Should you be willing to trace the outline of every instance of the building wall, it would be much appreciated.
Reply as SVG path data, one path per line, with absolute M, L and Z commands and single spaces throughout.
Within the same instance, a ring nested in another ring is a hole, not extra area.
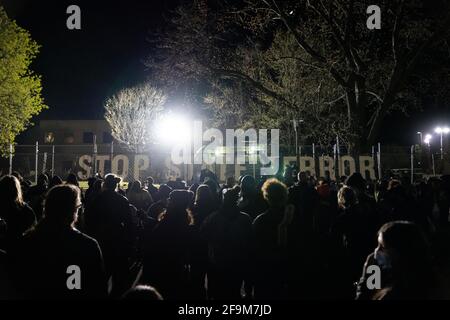
M 112 140 L 111 135 L 111 128 L 106 120 L 41 120 L 38 126 L 39 128 L 39 144 L 46 144 L 69 145 L 75 145 L 92 144 L 94 134 L 96 137 L 97 144 L 104 144 L 111 143 Z

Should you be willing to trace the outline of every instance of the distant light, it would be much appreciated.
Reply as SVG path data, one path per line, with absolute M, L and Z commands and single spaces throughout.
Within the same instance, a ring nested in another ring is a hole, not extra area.
M 289 13 L 289 15 L 293 15 L 294 11 L 295 10 L 291 10 Z
M 181 115 L 175 114 L 167 114 L 158 121 L 157 121 L 155 126 L 154 131 L 159 143 L 186 143 L 190 141 L 191 137 L 191 128 L 190 124 L 189 119 Z
M 419 131 L 416 133 L 419 134 L 419 135 L 423 133 Z
M 450 128 L 446 127 L 440 128 L 442 127 L 437 127 L 435 130 L 435 132 L 439 134 L 443 133 L 446 134 L 450 132 Z

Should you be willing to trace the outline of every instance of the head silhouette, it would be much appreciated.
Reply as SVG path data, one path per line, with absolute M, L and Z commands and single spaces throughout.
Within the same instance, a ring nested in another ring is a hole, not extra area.
M 77 219 L 77 212 L 81 205 L 80 193 L 79 188 L 71 184 L 53 186 L 47 193 L 44 205 L 44 219 L 48 222 L 58 225 L 72 225 Z
M 356 190 L 361 191 L 365 190 L 366 185 L 366 181 L 365 180 L 359 172 L 356 172 L 349 176 L 349 177 L 346 182 L 346 185 Z
M 71 184 L 77 186 L 79 186 L 78 180 L 76 175 L 74 173 L 70 173 L 67 177 L 66 182 L 67 184 Z
M 137 180 L 135 182 L 134 180 L 130 186 L 129 185 L 130 191 L 131 192 L 137 193 L 142 190 L 141 182 Z
M 22 206 L 24 202 L 22 192 L 21 186 L 19 181 L 16 177 L 11 175 L 7 175 L 0 179 L 0 195 L 1 203 L 6 204 L 6 203 L 10 204 L 14 204 L 18 206 Z
M 153 185 L 154 181 L 153 177 L 150 176 L 146 178 L 146 180 L 149 185 Z
M 158 193 L 159 199 L 164 200 L 168 198 L 170 193 L 172 192 L 172 188 L 165 184 L 164 184 L 162 185 L 161 185 L 158 191 Z
M 190 204 L 192 200 L 194 194 L 190 191 L 184 190 L 173 190 L 169 195 L 168 202 L 169 200 L 168 208 L 182 210 L 186 210 Z
M 235 186 L 232 188 L 230 188 L 226 190 L 223 196 L 223 206 L 226 207 L 236 207 L 239 197 L 240 192 L 240 188 L 239 186 Z
M 298 182 L 301 183 L 306 183 L 308 182 L 308 178 L 306 172 L 302 171 L 298 173 Z
M 429 248 L 427 240 L 424 234 L 418 225 L 408 221 L 394 221 L 384 224 L 379 230 L 378 235 L 379 249 L 389 252 L 389 254 L 393 256 L 394 260 L 400 262 L 403 267 L 413 267 L 413 264 L 417 264 L 420 260 L 428 257 L 429 253 Z
M 117 189 L 118 185 L 121 181 L 121 178 L 111 173 L 112 174 L 107 174 L 105 177 L 103 185 L 105 189 L 105 190 L 114 191 Z
M 339 207 L 344 208 L 342 209 L 348 208 L 352 206 L 356 203 L 357 200 L 356 195 L 353 189 L 347 186 L 344 186 L 339 190 L 338 195 L 338 203 Z
M 196 193 L 195 203 L 198 204 L 203 204 L 208 203 L 212 201 L 212 193 L 210 188 L 208 185 L 202 184 L 197 188 Z
M 251 194 L 255 193 L 256 189 L 256 183 L 255 178 L 249 175 L 247 175 L 243 177 L 241 183 L 241 193 L 244 195 Z
M 267 180 L 263 185 L 262 190 L 264 198 L 268 203 L 270 207 L 282 207 L 286 204 L 288 197 L 288 193 L 286 185 L 277 179 L 273 178 Z
M 50 181 L 50 187 L 52 187 L 63 183 L 63 180 L 58 176 L 56 175 L 52 177 Z
M 38 177 L 37 181 L 37 185 L 41 187 L 47 188 L 49 181 L 47 175 L 43 174 L 40 174 Z
M 122 299 L 127 300 L 143 300 L 152 301 L 163 300 L 163 298 L 159 292 L 153 287 L 145 285 L 139 285 L 129 290 L 123 295 Z

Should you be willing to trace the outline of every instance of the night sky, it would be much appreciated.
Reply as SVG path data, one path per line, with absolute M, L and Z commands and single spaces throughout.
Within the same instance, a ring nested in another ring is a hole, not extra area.
M 39 55 L 31 67 L 42 76 L 43 94 L 46 104 L 50 107 L 34 119 L 103 119 L 103 104 L 106 98 L 122 87 L 136 84 L 144 80 L 149 73 L 142 62 L 148 55 L 151 46 L 146 40 L 149 32 L 154 31 L 165 21 L 163 16 L 168 16 L 179 1 L 171 0 L 84 1 L 48 0 L 0 0 L 10 17 L 16 20 L 19 25 L 30 31 L 33 38 L 42 46 Z M 418 139 L 416 134 L 418 130 L 426 132 L 440 124 L 450 124 L 450 106 L 429 105 L 424 105 L 425 112 L 413 112 L 409 118 L 394 113 L 385 123 L 387 129 L 380 142 L 406 144 L 417 143 Z M 72 4 L 78 4 L 81 9 L 82 30 L 67 30 L 66 25 L 66 8 Z
M 32 36 L 41 46 L 40 53 L 32 67 L 38 74 L 42 75 L 43 95 L 46 103 L 50 108 L 39 115 L 38 119 L 101 119 L 103 115 L 103 104 L 106 98 L 122 87 L 136 84 L 144 80 L 148 72 L 142 62 L 148 54 L 150 45 L 146 40 L 150 32 L 155 30 L 164 20 L 164 15 L 169 13 L 177 1 L 158 0 L 146 1 L 138 0 L 116 1 L 77 1 L 7 0 L 2 2 L 9 16 L 14 19 L 22 27 L 30 31 Z M 81 30 L 67 30 L 66 25 L 66 8 L 73 3 L 81 7 Z

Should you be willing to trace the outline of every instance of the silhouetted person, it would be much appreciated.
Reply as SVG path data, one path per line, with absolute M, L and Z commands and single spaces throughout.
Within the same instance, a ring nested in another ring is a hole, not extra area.
M 193 294 L 198 298 L 203 299 L 206 297 L 205 286 L 205 275 L 207 270 L 208 258 L 208 248 L 206 240 L 200 237 L 193 237 L 191 268 L 191 272 L 193 289 Z M 192 227 L 196 231 L 193 235 L 197 235 L 205 219 L 217 209 L 217 200 L 214 196 L 209 185 L 203 184 L 197 188 L 195 198 L 194 204 L 192 205 L 190 210 L 193 216 L 194 225 Z
M 213 193 L 208 185 L 203 184 L 198 187 L 196 191 L 195 200 L 194 205 L 192 209 L 192 213 L 194 217 L 195 224 L 199 225 L 199 226 L 203 223 L 204 219 L 208 217 L 213 211 L 217 209 L 215 201 L 213 197 Z
M 221 190 L 221 200 L 223 200 L 223 195 L 228 189 L 232 188 L 236 185 L 236 181 L 234 177 L 235 176 L 228 176 L 224 185 L 222 185 Z
M 335 252 L 340 254 L 336 260 L 336 268 L 343 268 L 338 270 L 341 275 L 342 284 L 348 289 L 347 293 L 351 295 L 353 282 L 358 280 L 361 266 L 364 262 L 367 255 L 373 247 L 371 240 L 375 236 L 371 234 L 371 226 L 368 218 L 368 214 L 358 202 L 356 193 L 352 188 L 345 186 L 339 190 L 338 197 L 338 201 L 341 211 L 340 215 L 336 219 L 332 227 L 331 234 L 335 248 Z
M 18 179 L 11 175 L 0 178 L 0 201 L 1 207 L 0 214 L 0 218 L 5 220 L 6 226 L 6 233 L 3 239 L 0 239 L 0 249 L 8 251 L 9 247 L 22 236 L 22 234 L 36 223 L 36 218 L 32 209 L 25 203 L 23 199 L 21 187 Z
M 49 187 L 49 189 L 57 185 L 63 184 L 63 180 L 58 176 L 57 175 L 53 176 L 50 180 Z
M 208 297 L 215 299 L 237 299 L 241 298 L 241 287 L 244 280 L 248 277 L 251 248 L 252 228 L 252 223 L 251 219 L 247 214 L 240 212 L 237 203 L 239 196 L 240 188 L 236 187 L 228 190 L 224 193 L 223 204 L 218 212 L 214 213 L 206 219 L 202 228 L 202 233 L 208 243 L 209 251 L 208 286 Z
M 241 211 L 248 214 L 253 220 L 260 214 L 264 212 L 268 208 L 260 192 L 257 188 L 255 179 L 251 176 L 247 175 L 242 178 L 240 188 L 241 186 L 241 192 L 239 201 L 238 205 Z
M 159 220 L 160 215 L 162 214 L 167 207 L 167 202 L 169 195 L 173 190 L 168 185 L 162 184 L 164 185 L 161 185 L 155 197 L 155 202 L 151 205 L 147 211 L 147 215 L 152 218 L 156 220 Z
M 187 210 L 190 202 L 193 196 L 192 192 L 185 190 L 175 190 L 170 193 L 167 209 L 160 221 L 155 227 L 149 240 L 145 245 L 145 251 L 143 275 L 144 283 L 152 283 L 166 299 L 180 299 L 189 297 L 188 291 L 189 281 L 189 257 L 192 244 L 192 219 Z
M 28 180 L 25 180 L 21 174 L 17 171 L 13 171 L 12 174 L 14 176 L 18 179 L 22 189 L 22 194 L 25 195 L 26 195 L 31 185 Z
M 0 283 L 3 285 L 0 285 L 0 300 L 5 300 L 12 299 L 16 298 L 15 293 L 13 289 L 12 278 L 10 273 L 9 270 L 7 262 L 7 256 L 5 251 L 0 250 Z M 0 222 L 1 224 L 1 219 Z
M 413 197 L 409 194 L 406 189 L 399 180 L 393 179 L 389 181 L 387 190 L 382 199 L 381 198 L 379 204 L 383 219 L 387 222 L 388 221 L 396 221 L 400 220 L 415 221 L 416 219 L 416 209 Z
M 439 199 L 439 223 L 440 227 L 446 227 L 448 224 L 449 213 L 450 203 L 450 175 L 443 175 L 441 178 L 442 182 L 440 188 L 441 189 Z
M 35 227 L 26 233 L 12 253 L 12 261 L 15 266 L 17 283 L 25 298 L 52 299 L 105 298 L 107 293 L 106 281 L 103 264 L 102 254 L 97 241 L 80 232 L 73 227 L 77 217 L 77 212 L 81 205 L 79 189 L 71 185 L 59 185 L 50 189 L 45 200 L 44 217 Z M 76 272 L 70 266 L 78 270 L 80 277 L 76 280 Z M 68 279 L 71 275 L 75 275 L 73 279 Z
M 103 180 L 95 178 L 96 177 L 92 177 L 88 179 L 88 184 L 89 186 L 85 194 L 85 202 L 86 210 L 88 210 L 90 206 L 93 202 L 96 197 L 101 193 Z
M 313 218 L 316 207 L 317 207 L 318 197 L 316 190 L 308 184 L 308 178 L 305 172 L 300 172 L 298 175 L 298 182 L 296 183 L 288 189 L 289 193 L 289 202 L 295 206 L 295 211 L 300 223 L 303 230 L 312 230 L 313 224 Z
M 269 179 L 264 184 L 262 189 L 264 197 L 269 206 L 268 210 L 261 214 L 254 220 L 253 224 L 255 259 L 255 285 L 254 290 L 255 298 L 260 299 L 281 299 L 286 298 L 287 288 L 288 253 L 289 239 L 289 227 L 292 221 L 295 208 L 291 205 L 287 206 L 288 196 L 287 186 L 276 179 Z
M 135 181 L 133 182 L 132 182 L 127 191 L 127 197 L 130 203 L 136 207 L 136 209 L 141 210 L 145 212 L 153 202 L 153 200 L 151 196 L 148 191 L 142 188 L 140 181 Z
M 69 184 L 71 184 L 75 186 L 79 187 L 79 184 L 77 176 L 73 173 L 71 173 L 67 176 L 66 181 L 66 183 Z
M 221 201 L 220 190 L 220 186 L 216 180 L 212 178 L 208 177 L 204 180 L 203 184 L 208 186 L 211 191 L 212 199 L 215 208 L 218 208 L 220 205 Z
M 429 298 L 434 285 L 434 279 L 431 267 L 431 256 L 428 242 L 423 233 L 417 225 L 413 223 L 404 221 L 396 221 L 387 223 L 380 228 L 378 235 L 378 245 L 374 252 L 369 255 L 363 269 L 363 274 L 358 286 L 357 299 L 384 300 L 420 300 Z M 377 265 L 381 270 L 381 289 L 369 289 L 367 286 L 367 279 L 372 273 L 367 273 L 367 267 L 371 265 Z
M 37 181 L 37 185 L 30 187 L 25 197 L 27 202 L 35 213 L 36 217 L 39 222 L 42 216 L 43 207 L 43 203 L 46 193 L 48 189 L 48 183 L 49 185 L 48 177 L 44 174 L 39 174 Z
M 128 200 L 117 192 L 118 185 L 121 179 L 113 174 L 107 174 L 103 183 L 103 191 L 97 196 L 86 214 L 85 221 L 88 234 L 94 237 L 98 241 L 103 253 L 107 275 L 112 277 L 114 294 L 122 295 L 127 284 L 129 273 L 130 257 L 132 255 L 135 237 L 132 216 Z
M 154 181 L 153 177 L 150 176 L 146 178 L 146 186 L 147 190 L 154 200 L 156 200 L 155 197 L 155 196 L 158 192 L 158 188 L 155 186 L 154 185 Z

